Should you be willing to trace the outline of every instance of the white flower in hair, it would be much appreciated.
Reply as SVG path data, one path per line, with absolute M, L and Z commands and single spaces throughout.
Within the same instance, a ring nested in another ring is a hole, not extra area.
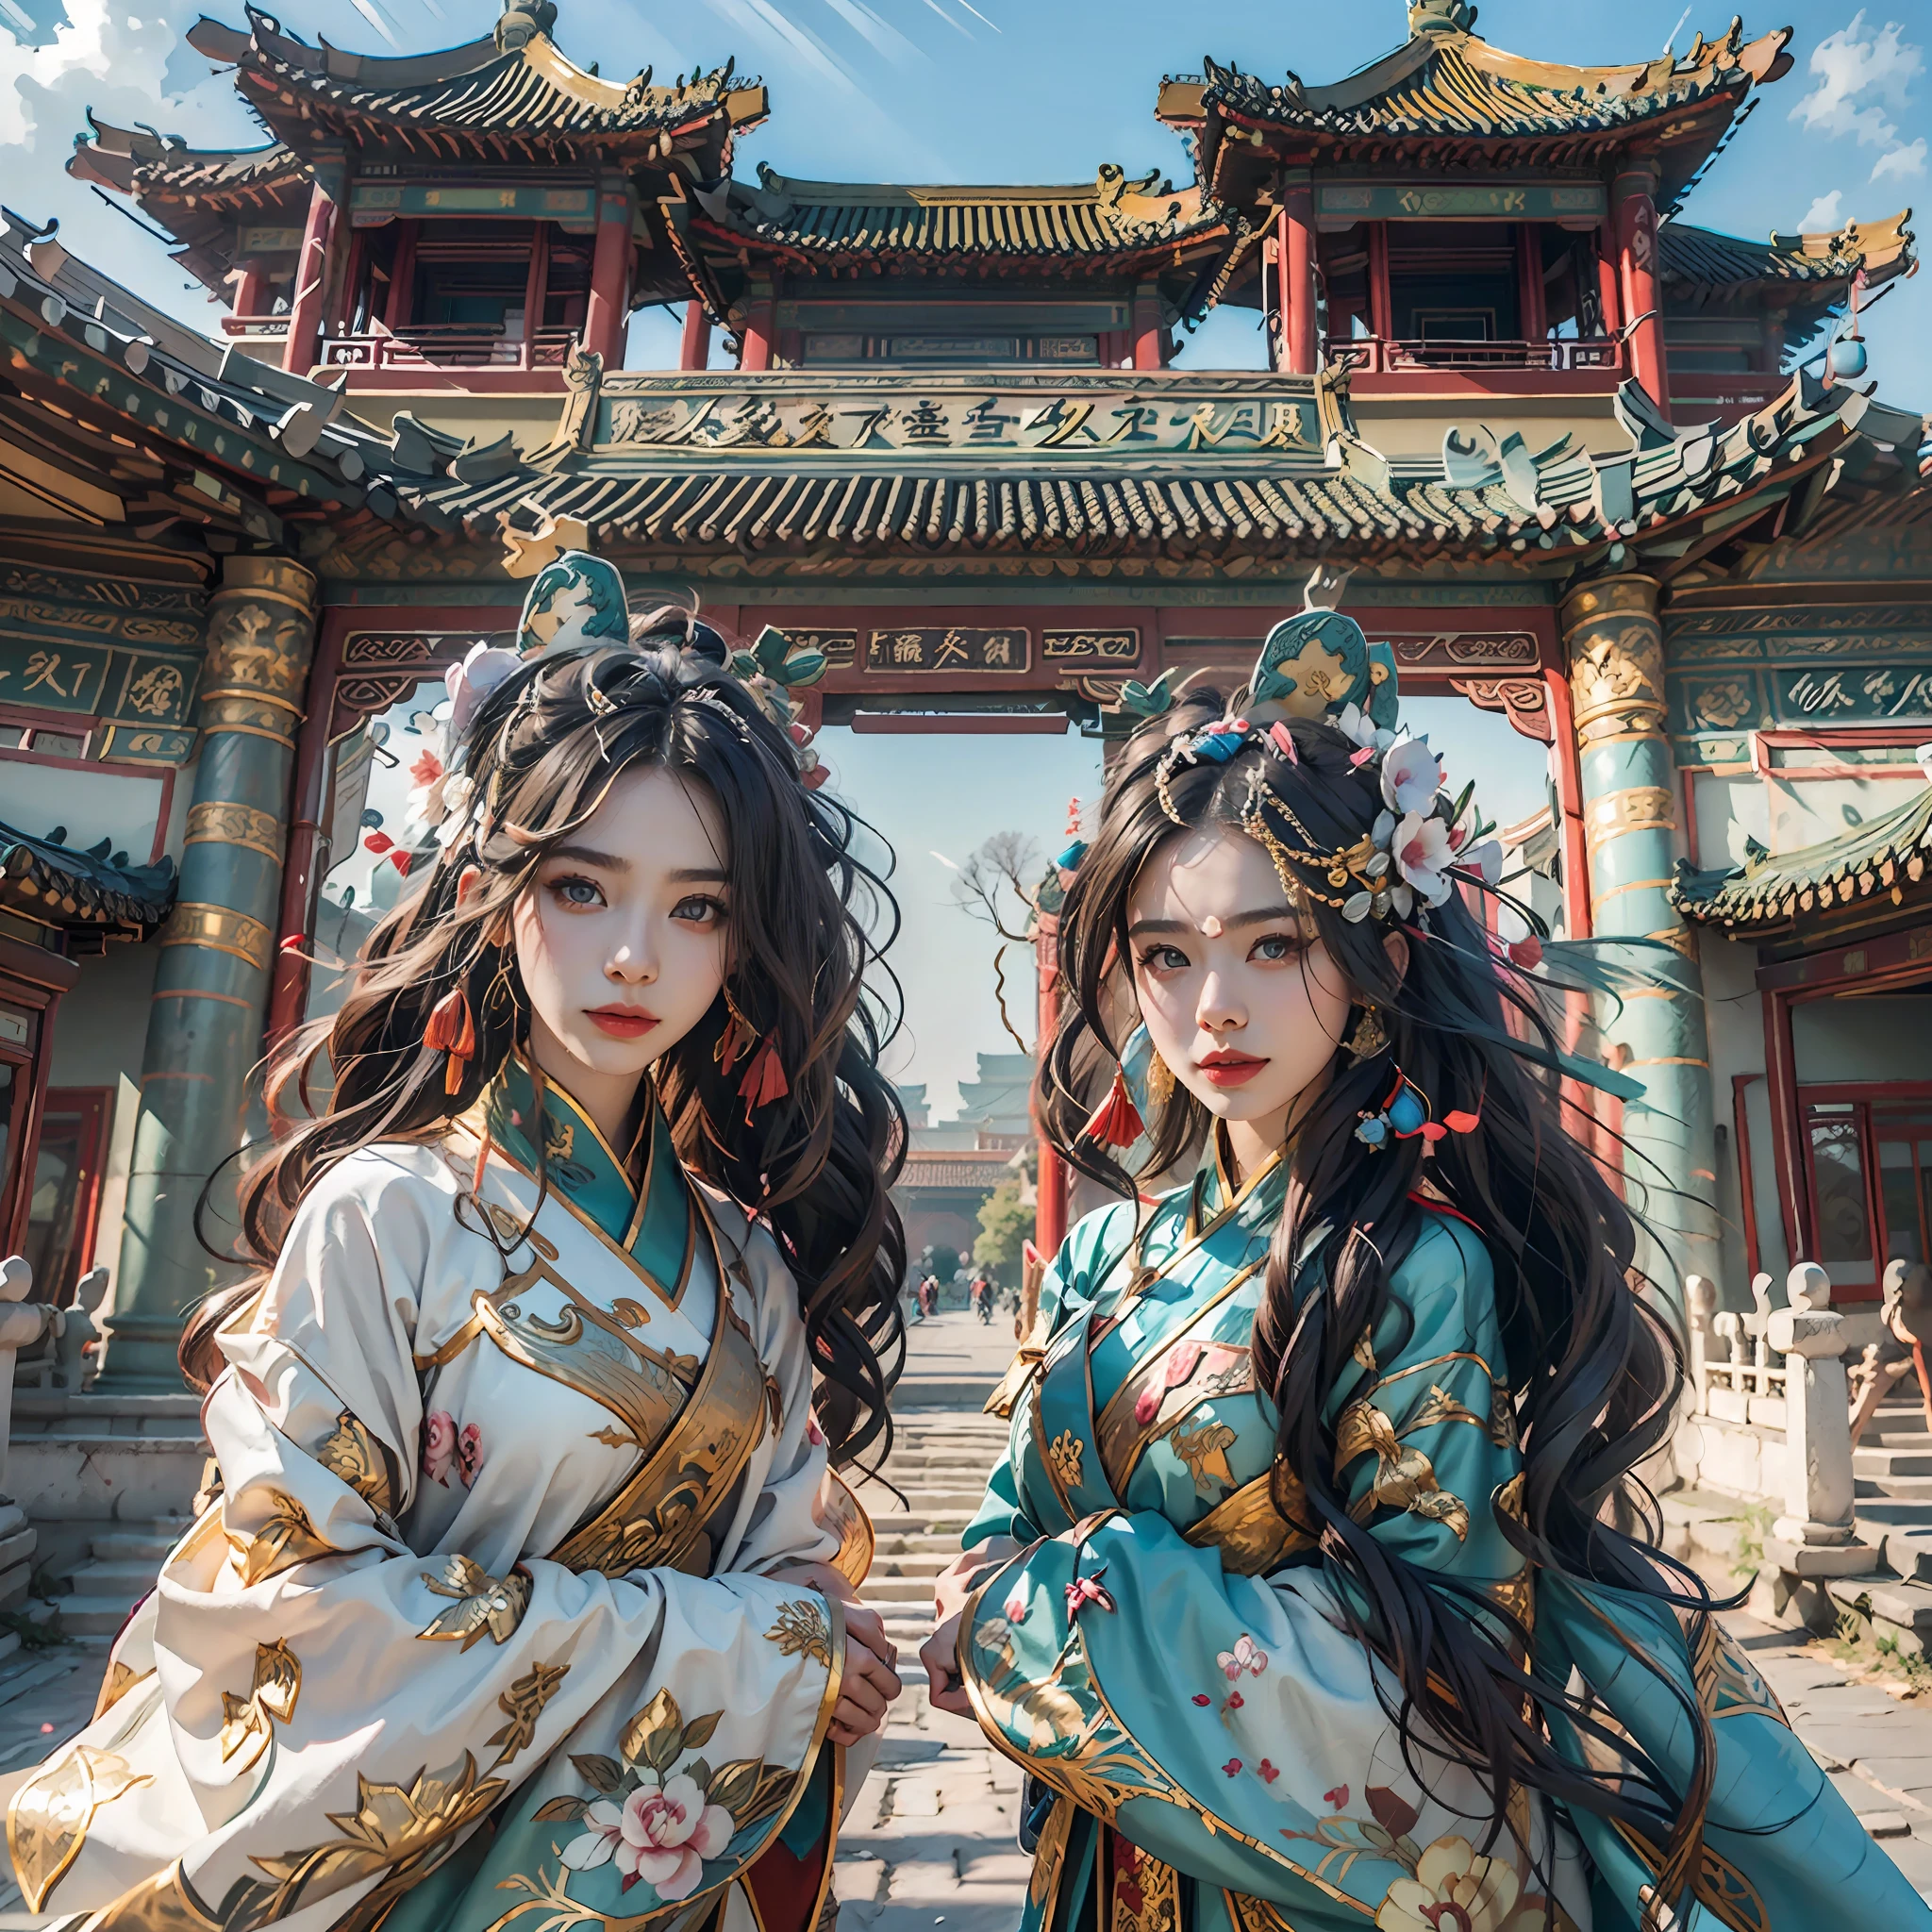
M 1372 721 L 1357 706 L 1350 702 L 1330 721 L 1363 750 L 1385 751 L 1396 742 L 1397 735 L 1394 730 L 1375 726 Z
M 1490 838 L 1457 855 L 1457 862 L 1466 869 L 1480 874 L 1488 886 L 1494 888 L 1500 881 L 1505 852 L 1499 841 Z
M 449 667 L 444 677 L 450 695 L 450 713 L 447 727 L 452 743 L 461 737 L 484 699 L 520 667 L 522 660 L 515 652 L 477 641 L 459 663 Z
M 1433 907 L 1445 903 L 1453 887 L 1443 869 L 1455 861 L 1450 828 L 1441 819 L 1410 811 L 1395 825 L 1391 843 L 1391 858 L 1400 877 L 1426 904 Z
M 441 846 L 447 848 L 455 844 L 463 834 L 472 816 L 471 808 L 475 797 L 475 782 L 465 771 L 447 774 L 441 782 L 442 816 L 436 824 L 436 836 Z
M 1380 778 L 1382 796 L 1387 807 L 1397 813 L 1426 812 L 1441 786 L 1443 775 L 1441 758 L 1431 752 L 1424 738 L 1400 740 L 1389 747 L 1383 757 Z

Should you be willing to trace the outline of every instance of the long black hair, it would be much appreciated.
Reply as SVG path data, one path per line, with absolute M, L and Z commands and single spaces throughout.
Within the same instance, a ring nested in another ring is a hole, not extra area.
M 818 1388 L 817 1406 L 836 1458 L 847 1461 L 891 1439 L 886 1398 L 905 1353 L 897 1299 L 905 1263 L 903 1228 L 889 1194 L 907 1145 L 903 1108 L 876 1063 L 895 1020 L 866 977 L 896 930 L 896 908 L 884 883 L 853 852 L 860 822 L 840 802 L 802 785 L 791 739 L 751 692 L 693 641 L 689 613 L 660 612 L 634 647 L 584 646 L 524 663 L 482 701 L 464 736 L 462 768 L 485 808 L 441 854 L 425 883 L 381 920 L 367 942 L 340 1011 L 296 1036 L 271 1070 L 271 1100 L 300 1096 L 294 1122 L 241 1184 L 240 1220 L 248 1256 L 260 1272 L 272 1267 L 294 1208 L 318 1178 L 351 1153 L 380 1141 L 430 1136 L 466 1110 L 526 1036 L 530 1015 L 510 937 L 510 912 L 547 853 L 593 814 L 622 772 L 662 767 L 709 795 L 724 826 L 729 890 L 726 989 L 701 1022 L 655 1063 L 652 1077 L 682 1160 L 767 1224 L 795 1279 Z M 734 1006 L 754 1041 L 774 1040 L 790 1091 L 750 1114 L 717 1050 Z M 215 1332 L 258 1288 L 260 1274 L 200 1303 L 184 1330 L 179 1357 L 190 1381 L 204 1387 L 221 1368 Z M 460 986 L 475 1020 L 476 1045 L 454 1094 L 444 1092 L 445 1057 L 424 1044 L 432 1008 Z M 312 1076 L 327 1070 L 323 1110 L 308 1117 Z M 481 876 L 458 904 L 458 877 L 472 865 Z
M 1286 1208 L 1274 1232 L 1253 1336 L 1256 1374 L 1276 1414 L 1277 1455 L 1342 1613 L 1395 1675 L 1405 1755 L 1457 1763 L 1479 1782 L 1493 1842 L 1519 1785 L 1619 1821 L 1662 1849 L 1657 1893 L 1674 1905 L 1698 1872 L 1714 1748 L 1707 1717 L 1680 1695 L 1695 1742 L 1690 1789 L 1678 1789 L 1622 1734 L 1613 1737 L 1564 1690 L 1524 1671 L 1530 1630 L 1501 1638 L 1495 1605 L 1473 1588 L 1408 1562 L 1351 1517 L 1324 1401 L 1354 1370 L 1357 1339 L 1407 1317 L 1391 1283 L 1430 1212 L 1416 1198 L 1423 1181 L 1478 1226 L 1494 1263 L 1495 1298 L 1524 1459 L 1521 1515 L 1498 1514 L 1502 1531 L 1538 1574 L 1615 1586 L 1694 1618 L 1714 1605 L 1696 1575 L 1660 1552 L 1655 1500 L 1632 1473 L 1670 1435 L 1683 1382 L 1680 1343 L 1634 1269 L 1636 1228 L 1623 1202 L 1565 1126 L 1555 1070 L 1559 1050 L 1540 989 L 1498 953 L 1459 895 L 1395 921 L 1343 918 L 1332 874 L 1296 873 L 1304 919 L 1361 1002 L 1380 1009 L 1389 1045 L 1357 1063 L 1341 1048 L 1291 1136 Z M 1099 825 L 1058 913 L 1064 1009 L 1035 1093 L 1042 1129 L 1075 1168 L 1129 1196 L 1135 1177 L 1084 1131 L 1096 1068 L 1117 1058 L 1132 1012 L 1128 902 L 1141 871 L 1181 826 L 1239 826 L 1258 784 L 1321 850 L 1357 846 L 1383 810 L 1379 765 L 1331 724 L 1288 721 L 1294 758 L 1270 751 L 1257 728 L 1230 761 L 1161 766 L 1174 738 L 1223 717 L 1224 695 L 1196 688 L 1176 709 L 1136 733 L 1112 768 Z M 1420 1136 L 1371 1154 L 1353 1135 L 1361 1113 L 1378 1110 L 1398 1064 L 1441 1111 L 1480 1110 L 1480 1130 L 1441 1139 L 1424 1169 Z M 1205 1141 L 1211 1117 L 1178 1082 L 1149 1120 L 1146 1173 L 1168 1173 Z M 1620 1753 L 1627 1771 L 1614 1776 L 1577 1766 L 1550 1741 L 1554 1718 Z M 1391 927 L 1406 937 L 1406 960 L 1384 948 Z

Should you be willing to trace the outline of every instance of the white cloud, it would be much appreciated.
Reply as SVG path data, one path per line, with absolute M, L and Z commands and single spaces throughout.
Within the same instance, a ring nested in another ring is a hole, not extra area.
M 1816 198 L 1800 219 L 1797 229 L 1801 233 L 1836 232 L 1843 226 L 1842 192 L 1838 189 Z
M 1923 135 L 1907 145 L 1897 147 L 1881 156 L 1873 170 L 1872 177 L 1874 181 L 1888 175 L 1902 179 L 1924 176 L 1926 173 L 1927 141 Z
M 63 158 L 75 132 L 86 131 L 85 110 L 91 105 L 102 119 L 128 126 L 138 120 L 158 124 L 180 120 L 188 99 L 165 94 L 160 78 L 178 39 L 174 26 L 158 15 L 133 17 L 108 0 L 71 0 L 50 41 L 31 45 L 0 26 L 0 148 Z
M 1846 26 L 1822 40 L 1812 51 L 1808 68 L 1816 83 L 1793 107 L 1790 116 L 1809 130 L 1836 140 L 1851 135 L 1860 144 L 1883 149 L 1872 178 L 1888 174 L 1901 176 L 1924 173 L 1924 141 L 1902 143 L 1897 117 L 1908 108 L 1910 83 L 1925 71 L 1922 48 L 1904 40 L 1902 24 L 1889 21 L 1880 28 L 1868 28 L 1862 8 Z

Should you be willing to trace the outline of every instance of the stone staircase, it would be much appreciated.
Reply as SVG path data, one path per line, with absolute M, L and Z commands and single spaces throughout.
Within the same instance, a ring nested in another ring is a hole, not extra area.
M 855 1491 L 873 1520 L 876 1541 L 874 1562 L 862 1597 L 884 1617 L 888 1631 L 903 1653 L 915 1649 L 930 1634 L 933 1579 L 958 1556 L 960 1533 L 981 1505 L 987 1474 L 1004 1453 L 1008 1434 L 1006 1422 L 977 1413 L 974 1407 L 908 1408 L 897 1412 L 895 1446 L 882 1473 L 904 1495 L 904 1505 L 880 1481 L 861 1482 Z
M 1854 1454 L 1855 1508 L 1859 1537 L 1880 1554 L 1881 1568 L 1867 1575 L 1832 1579 L 1827 1588 L 1839 1607 L 1870 1623 L 1875 1635 L 1892 1637 L 1907 1654 L 1932 1654 L 1932 1441 L 1915 1385 L 1908 1380 L 1902 1388 L 1910 1391 L 1882 1405 Z
M 29 1615 L 58 1617 L 61 1635 L 85 1643 L 106 1644 L 117 1635 L 135 1605 L 154 1589 L 159 1566 L 190 1525 L 185 1519 L 163 1518 L 148 1523 L 131 1522 L 102 1528 L 90 1539 L 83 1560 L 67 1572 L 62 1591 L 50 1605 L 36 1601 L 27 1607 Z

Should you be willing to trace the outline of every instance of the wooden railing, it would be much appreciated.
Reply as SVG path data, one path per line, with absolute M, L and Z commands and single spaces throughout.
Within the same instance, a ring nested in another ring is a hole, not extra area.
M 331 335 L 324 344 L 322 360 L 330 366 L 367 369 L 439 367 L 525 370 L 562 368 L 579 332 L 566 325 L 537 330 L 531 338 L 509 339 L 500 327 L 456 325 L 422 325 L 392 333 Z
M 1358 337 L 1329 341 L 1326 351 L 1330 362 L 1364 375 L 1443 370 L 1503 371 L 1619 372 L 1624 367 L 1623 344 L 1618 339 L 1554 339 L 1533 341 Z
M 286 340 L 291 317 L 285 313 L 271 315 L 229 315 L 222 318 L 221 325 L 224 333 L 230 337 Z

